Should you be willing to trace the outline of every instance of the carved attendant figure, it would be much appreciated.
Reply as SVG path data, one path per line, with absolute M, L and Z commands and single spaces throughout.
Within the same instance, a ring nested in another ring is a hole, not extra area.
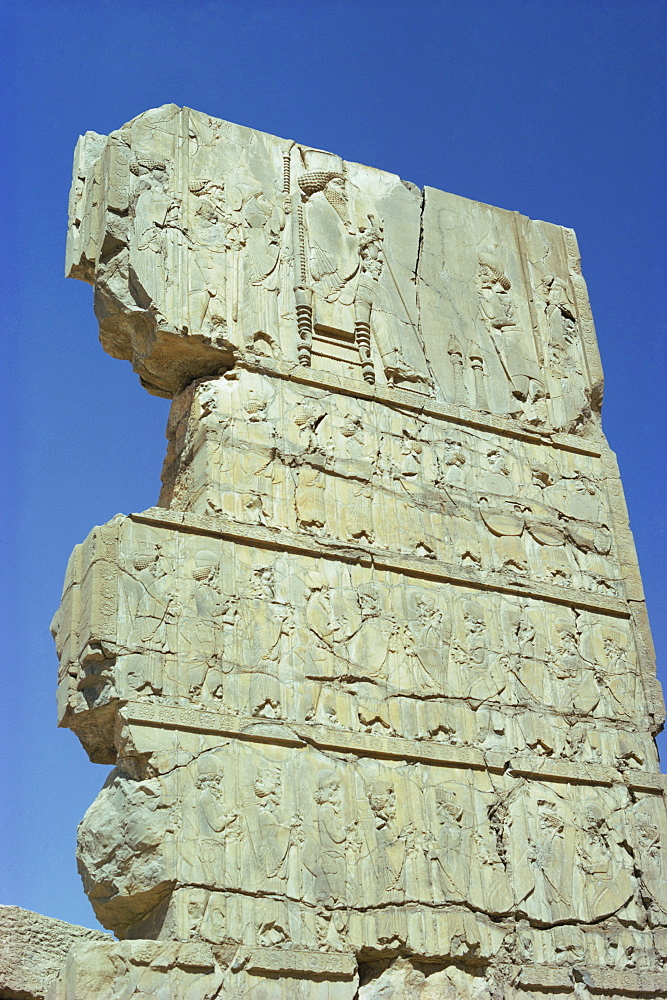
M 511 283 L 497 264 L 486 253 L 479 256 L 477 277 L 480 317 L 490 337 L 491 344 L 509 381 L 512 395 L 518 400 L 529 407 L 545 395 L 536 358 L 524 332 L 518 326 L 510 293 Z

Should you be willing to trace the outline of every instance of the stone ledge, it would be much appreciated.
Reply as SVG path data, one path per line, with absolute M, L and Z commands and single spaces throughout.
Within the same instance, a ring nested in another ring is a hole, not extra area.
M 418 559 L 359 545 L 341 544 L 334 539 L 329 544 L 304 533 L 298 533 L 256 525 L 242 524 L 221 515 L 199 515 L 155 507 L 142 512 L 129 515 L 130 519 L 139 523 L 229 539 L 244 544 L 371 566 L 377 569 L 489 591 L 517 595 L 628 618 L 630 610 L 626 601 L 620 598 L 520 579 L 511 580 L 498 574 L 464 569 L 427 558 Z
M 246 354 L 238 363 L 238 367 L 260 374 L 292 381 L 296 383 L 369 400 L 386 406 L 406 408 L 422 414 L 454 423 L 535 443 L 595 457 L 601 456 L 601 449 L 599 445 L 570 434 L 559 432 L 540 431 L 528 425 L 519 423 L 511 418 L 494 415 L 434 400 L 430 395 L 414 390 L 369 385 L 363 381 L 305 367 L 295 363 L 254 359 L 252 355 Z
M 325 978 L 336 978 L 353 979 L 357 970 L 357 963 L 354 955 L 275 948 L 255 948 L 247 951 L 246 971 L 251 973 L 280 972 L 300 975 L 316 975 Z M 235 961 L 235 966 L 245 958 L 242 953 Z
M 497 752 L 485 754 L 478 749 L 452 746 L 446 744 L 341 730 L 314 723 L 294 723 L 240 716 L 166 703 L 132 701 L 125 704 L 121 710 L 121 720 L 126 723 L 198 732 L 286 746 L 301 747 L 311 744 L 322 749 L 369 756 L 422 762 L 434 765 L 508 773 L 512 775 L 543 780 L 603 786 L 622 785 L 637 790 L 662 794 L 667 791 L 667 777 L 661 773 L 629 768 L 622 772 L 612 767 L 563 760 L 504 755 Z
M 571 990 L 576 981 L 582 982 L 590 989 L 597 991 L 610 991 L 652 997 L 667 995 L 667 972 L 649 972 L 629 970 L 614 970 L 602 968 L 591 968 L 585 969 L 543 966 L 532 967 L 522 967 L 519 973 L 519 982 L 522 987 L 544 990 L 553 989 L 564 989 Z

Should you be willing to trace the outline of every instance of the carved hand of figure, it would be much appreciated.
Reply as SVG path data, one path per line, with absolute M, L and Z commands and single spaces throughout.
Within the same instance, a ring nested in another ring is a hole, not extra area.
M 229 813 L 225 813 L 220 816 L 221 827 L 220 828 L 220 832 L 225 832 L 226 839 L 239 835 L 239 831 L 238 827 L 231 827 L 239 818 L 241 814 L 237 811 L 233 811 Z

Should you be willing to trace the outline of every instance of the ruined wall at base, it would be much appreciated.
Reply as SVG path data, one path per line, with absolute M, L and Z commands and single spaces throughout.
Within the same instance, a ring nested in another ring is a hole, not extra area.
M 129 360 L 149 392 L 173 397 L 160 506 L 96 527 L 72 555 L 54 629 L 60 657 L 60 723 L 74 729 L 93 760 L 117 767 L 79 828 L 79 865 L 98 919 L 125 940 L 108 946 L 108 989 L 155 998 L 166 975 L 192 1000 L 216 996 L 371 1000 L 393 989 L 410 1000 L 459 996 L 483 1000 L 666 994 L 665 787 L 652 738 L 664 719 L 639 574 L 616 463 L 599 426 L 603 378 L 573 231 L 401 181 L 395 176 L 185 109 L 169 106 L 145 113 L 107 138 L 88 133 L 77 146 L 68 243 L 68 272 L 93 284 L 102 344 L 112 355 Z M 70 1000 L 98 945 L 84 958 L 73 951 L 52 1000 Z

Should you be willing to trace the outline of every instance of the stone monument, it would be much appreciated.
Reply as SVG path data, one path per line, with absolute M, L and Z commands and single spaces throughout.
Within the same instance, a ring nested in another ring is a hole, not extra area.
M 96 528 L 72 554 L 54 630 L 60 659 L 59 714 L 95 761 L 116 767 L 79 828 L 79 865 L 98 919 L 121 939 L 75 942 L 49 1000 L 95 997 L 274 1000 L 520 1000 L 667 996 L 666 788 L 652 738 L 664 720 L 640 579 L 617 466 L 601 430 L 602 372 L 574 231 L 410 183 L 322 151 L 170 105 L 146 112 L 107 137 L 88 132 L 77 144 L 68 233 L 67 274 L 93 284 L 102 345 L 112 356 L 129 361 L 148 392 L 173 399 L 159 505 Z

